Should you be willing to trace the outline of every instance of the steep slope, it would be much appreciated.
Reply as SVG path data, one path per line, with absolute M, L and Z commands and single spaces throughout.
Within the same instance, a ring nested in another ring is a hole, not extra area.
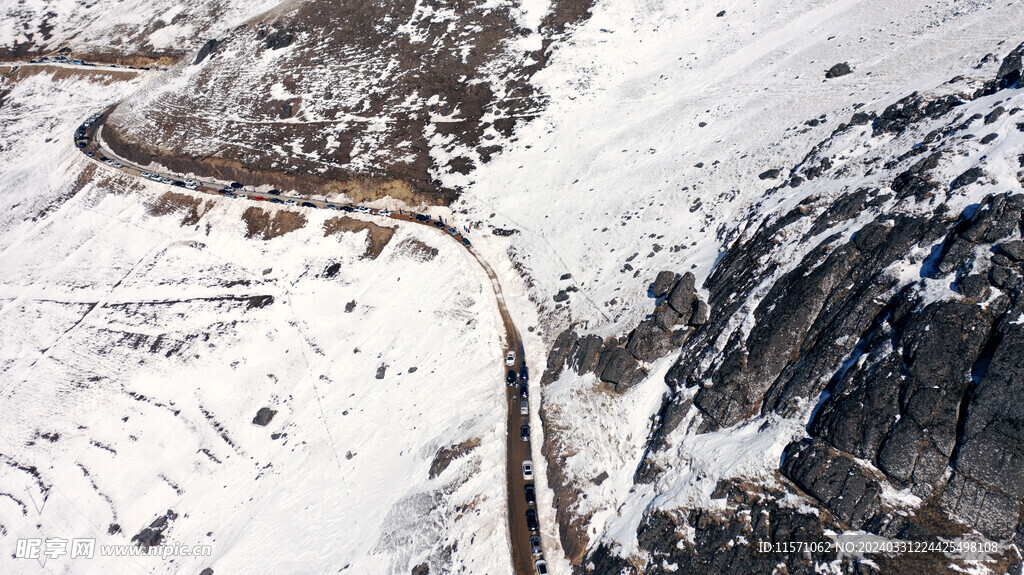
M 346 225 L 320 210 L 279 211 L 167 191 L 167 187 L 130 178 L 84 158 L 68 136 L 82 119 L 138 88 L 138 82 L 103 82 L 87 71 L 76 77 L 47 72 L 5 82 L 0 139 L 4 144 L 0 281 L 0 410 L 5 416 L 0 453 L 0 530 L 2 572 L 169 573 L 217 571 L 408 573 L 412 571 L 504 573 L 508 568 L 505 512 L 502 382 L 492 368 L 500 358 L 501 321 L 494 310 L 489 280 L 455 243 L 426 227 L 398 228 L 378 246 L 368 238 L 368 226 Z M 19 538 L 94 538 L 98 545 L 209 545 L 209 555 L 172 558 L 97 556 L 91 559 L 60 556 L 41 562 L 13 557 Z
M 229 0 L 221 2 L 203 2 L 192 0 L 65 1 L 61 2 L 28 0 L 8 4 L 0 10 L 0 59 L 25 59 L 60 51 L 81 58 L 106 62 L 130 64 L 143 64 L 151 62 L 172 63 L 198 49 L 207 38 L 220 35 L 242 22 L 278 4 L 278 0 Z
M 1020 572 L 1020 557 L 1008 544 L 1024 544 L 1019 460 L 1024 450 L 1017 404 L 1024 378 L 1020 329 L 1024 317 L 1021 261 L 1024 256 L 1024 91 L 1019 88 L 1021 44 L 989 75 L 962 76 L 879 109 L 862 108 L 811 149 L 753 208 L 768 217 L 748 220 L 703 284 L 710 314 L 687 327 L 670 320 L 663 331 L 632 330 L 624 349 L 654 374 L 618 399 L 601 399 L 594 379 L 614 382 L 605 358 L 618 353 L 625 341 L 596 341 L 596 350 L 571 331 L 561 335 L 548 359 L 550 451 L 557 459 L 594 435 L 579 417 L 610 401 L 628 422 L 628 439 L 581 467 L 567 466 L 556 480 L 563 503 L 562 524 L 578 563 L 596 572 L 815 572 L 823 565 L 836 572 L 928 572 L 970 569 L 994 572 Z M 812 546 L 831 541 L 865 542 L 864 531 L 892 541 L 931 542 L 930 552 L 848 553 Z M 649 294 L 655 298 L 654 323 L 679 290 L 657 279 Z M 940 540 L 981 541 L 987 553 L 933 550 Z M 603 466 L 619 470 L 604 488 L 586 484 Z M 637 440 L 636 419 L 653 415 L 648 441 Z M 778 547 L 795 541 L 811 544 L 811 554 Z M 582 363 L 596 352 L 601 359 L 593 376 Z M 661 376 L 669 387 L 659 408 L 656 399 Z M 598 543 L 587 547 L 586 534 L 600 532 Z M 653 348 L 661 352 L 646 358 L 636 350 Z
M 161 82 L 121 105 L 109 120 L 103 137 L 116 152 L 138 163 L 157 162 L 177 171 L 296 189 L 303 193 L 346 193 L 354 201 L 389 196 L 411 204 L 449 204 L 456 196 L 456 188 L 443 186 L 439 178 L 446 173 L 468 173 L 496 152 L 518 123 L 536 114 L 541 101 L 527 80 L 545 64 L 550 43 L 570 23 L 586 14 L 587 2 L 568 1 L 551 3 L 470 1 L 432 2 L 406 0 L 382 2 L 289 2 L 211 42 Z

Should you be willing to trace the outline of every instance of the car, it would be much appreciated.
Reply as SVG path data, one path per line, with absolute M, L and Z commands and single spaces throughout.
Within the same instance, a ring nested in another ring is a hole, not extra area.
M 437 227 L 443 230 L 445 229 L 445 223 L 439 220 L 436 222 L 434 222 L 435 227 Z
M 120 163 L 115 161 L 112 165 L 116 168 L 123 168 L 123 165 Z
M 522 399 L 525 399 L 529 397 L 528 385 L 524 383 L 523 383 L 519 385 L 519 394 Z
M 325 207 L 329 209 L 338 210 L 340 209 L 339 206 L 332 204 L 325 204 L 324 208 Z
M 391 216 L 391 212 L 386 209 L 382 209 L 378 211 L 378 215 L 385 217 L 389 217 Z
M 185 185 L 186 188 L 192 190 L 196 190 L 198 185 L 193 182 L 186 182 Z
M 237 182 L 231 182 L 230 185 L 231 188 L 235 189 L 239 189 L 243 187 L 243 185 L 241 183 Z
M 367 214 L 372 214 L 372 210 L 370 208 L 363 206 L 358 206 L 354 208 L 356 212 Z
M 548 575 L 549 571 L 548 572 L 546 561 L 543 559 L 538 559 L 535 563 L 535 568 L 538 575 Z
M 524 492 L 525 500 L 527 505 L 536 505 L 536 498 L 535 487 L 533 483 L 528 483 L 524 485 Z
M 310 202 L 304 202 L 300 205 L 303 207 L 307 207 L 314 208 L 316 207 L 316 205 Z
M 87 144 L 87 142 L 85 141 L 80 141 L 76 143 L 79 148 L 85 148 Z
M 175 181 L 170 178 L 166 177 L 161 177 L 160 180 L 163 183 L 167 184 L 171 184 Z
M 343 205 L 339 208 L 343 211 L 348 212 L 350 213 L 355 211 L 354 207 L 350 205 Z
M 291 205 L 297 205 L 298 203 L 298 202 L 292 199 L 289 199 L 285 201 L 286 204 Z
M 452 226 L 448 228 L 448 232 L 453 236 L 457 236 L 459 233 L 456 227 Z
M 533 478 L 533 466 L 531 460 L 526 460 L 522 462 L 523 476 L 524 480 L 531 481 Z
M 265 198 L 261 196 L 258 196 L 251 198 L 257 201 L 265 201 Z
M 523 363 L 520 367 L 519 373 L 519 377 L 520 381 L 524 382 L 528 382 L 528 369 L 526 363 Z
M 539 535 L 531 535 L 529 539 L 532 555 L 538 555 L 542 554 L 541 539 Z
M 157 174 L 151 174 L 150 179 L 156 181 L 161 181 L 162 177 Z
M 525 513 L 527 528 L 529 531 L 534 532 L 538 531 L 539 525 L 537 518 L 537 514 L 536 509 L 528 508 Z
M 521 415 L 525 416 L 529 414 L 529 404 L 527 400 L 523 399 L 520 404 L 520 411 Z
M 418 221 L 425 222 L 429 222 L 432 220 L 431 219 L 429 215 L 421 214 L 416 214 L 414 218 Z
M 235 198 L 239 197 L 235 194 L 230 192 L 224 192 L 224 196 L 227 197 L 231 198 Z
M 530 429 L 529 425 L 522 425 L 520 431 L 521 441 L 530 441 Z
M 514 370 L 508 370 L 506 376 L 506 383 L 510 386 L 515 385 L 516 381 L 516 376 Z
M 281 192 L 278 190 L 276 189 L 272 189 L 268 191 L 267 194 L 272 195 L 280 195 Z
M 94 155 L 94 153 L 90 151 L 86 151 L 88 152 L 85 152 L 88 157 L 93 157 Z
M 184 188 L 185 186 L 184 182 L 183 182 L 179 180 L 176 180 L 172 182 L 172 185 L 176 187 L 180 187 Z
M 230 188 L 227 187 L 219 189 L 221 190 L 218 191 L 223 194 L 232 193 L 234 190 Z
M 510 350 L 507 355 L 506 358 L 506 365 L 510 367 L 514 366 L 516 354 L 514 350 Z
M 114 162 L 113 161 L 109 159 L 107 159 L 103 160 L 103 162 L 109 165 L 113 166 Z
M 270 197 L 269 202 L 278 204 L 282 204 L 285 202 L 284 201 L 278 198 L 271 198 Z
M 462 240 L 461 241 L 464 246 L 468 248 L 471 247 L 471 242 L 466 238 L 462 238 Z

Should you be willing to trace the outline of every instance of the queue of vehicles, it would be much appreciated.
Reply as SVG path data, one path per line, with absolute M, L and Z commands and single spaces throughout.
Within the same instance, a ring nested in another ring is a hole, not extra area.
M 531 459 L 527 459 L 522 462 L 522 477 L 527 482 L 524 486 L 524 497 L 527 508 L 525 515 L 527 529 L 531 532 L 529 539 L 531 553 L 536 558 L 534 566 L 538 575 L 547 575 L 548 571 L 546 562 L 543 557 L 543 553 L 539 533 L 539 522 L 536 509 L 536 490 L 533 481 L 534 474 L 533 463 Z M 517 355 L 515 350 L 509 350 L 505 358 L 506 372 L 506 384 L 511 387 L 518 387 L 517 394 L 520 400 L 520 414 L 522 418 L 522 424 L 520 428 L 520 439 L 524 442 L 530 442 L 528 387 L 529 374 L 525 359 L 520 363 L 518 373 L 515 369 L 517 361 Z

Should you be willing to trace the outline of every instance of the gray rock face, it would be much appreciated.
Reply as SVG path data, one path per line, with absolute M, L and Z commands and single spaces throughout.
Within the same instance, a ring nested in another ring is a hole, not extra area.
M 647 373 L 627 349 L 617 348 L 604 352 L 605 358 L 602 362 L 604 366 L 599 375 L 600 380 L 613 384 L 616 391 L 623 392 L 640 382 L 646 377 Z
M 692 307 L 696 298 L 695 281 L 695 276 L 690 272 L 686 272 L 676 284 L 668 297 L 667 302 L 676 312 L 680 314 L 680 322 L 687 323 L 692 312 Z
M 276 415 L 277 411 L 273 410 L 268 407 L 264 407 L 259 409 L 252 422 L 254 425 L 264 426 L 268 425 L 275 415 Z
M 576 372 L 581 374 L 595 371 L 597 366 L 604 343 L 602 339 L 595 335 L 587 335 L 580 338 L 572 350 L 569 359 L 569 364 Z
M 759 179 L 764 180 L 770 179 L 774 179 L 778 178 L 781 174 L 781 169 L 768 169 L 758 175 Z
M 1018 324 L 1011 324 L 976 389 L 967 413 L 962 442 L 953 465 L 954 475 L 942 493 L 941 506 L 953 517 L 993 538 L 1002 539 L 1010 536 L 1020 520 L 1021 501 L 1024 497 L 1024 352 L 1024 329 Z
M 215 39 L 210 39 L 201 47 L 194 60 L 193 64 L 197 65 L 209 56 L 217 51 L 220 45 L 219 41 Z
M 679 322 L 680 318 L 680 314 L 673 309 L 667 302 L 662 302 L 657 305 L 653 314 L 652 318 L 656 326 L 665 331 L 671 331 Z
M 632 356 L 641 361 L 651 362 L 669 353 L 673 348 L 670 335 L 660 328 L 651 320 L 643 320 L 630 334 L 626 349 Z
M 657 276 L 651 286 L 651 295 L 656 298 L 660 298 L 668 294 L 669 290 L 674 286 L 677 281 L 678 277 L 674 272 L 668 271 L 661 271 Z
M 848 63 L 844 62 L 833 65 L 826 73 L 826 78 L 836 78 L 847 75 L 852 73 L 852 69 Z
M 996 77 L 999 82 L 1001 87 L 1010 87 L 1019 83 L 1024 69 L 1024 43 L 1019 45 L 1004 58 Z
M 882 491 L 880 483 L 865 469 L 848 456 L 833 448 L 820 439 L 798 441 L 788 445 L 784 451 L 781 471 L 797 485 L 820 501 L 845 524 L 854 529 L 859 529 L 876 513 L 880 505 L 879 497 Z

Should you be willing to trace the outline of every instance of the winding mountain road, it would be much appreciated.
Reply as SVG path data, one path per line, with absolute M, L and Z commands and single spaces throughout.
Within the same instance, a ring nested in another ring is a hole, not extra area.
M 508 527 L 513 571 L 516 575 L 532 575 L 537 573 L 535 562 L 541 555 L 533 555 L 530 543 L 531 531 L 527 528 L 526 511 L 535 505 L 527 505 L 524 489 L 528 482 L 523 476 L 522 462 L 530 459 L 530 443 L 520 438 L 520 426 L 529 423 L 529 415 L 521 415 L 519 387 L 506 385 L 507 428 L 506 433 L 507 456 L 506 465 Z M 525 360 L 525 352 L 521 336 L 506 306 L 500 283 L 493 269 L 471 246 L 462 242 L 462 236 L 437 227 L 434 220 L 422 221 L 416 219 L 415 214 L 406 213 L 383 215 L 373 210 L 370 215 L 431 227 L 457 242 L 476 260 L 490 279 L 497 306 L 504 325 L 507 349 L 516 351 L 515 366 L 506 367 L 503 355 L 500 367 L 501 381 L 505 381 L 506 370 L 513 369 L 517 375 Z M 114 154 L 102 144 L 101 134 L 103 124 L 116 105 L 104 111 L 87 126 L 75 135 L 76 146 L 91 159 L 111 169 L 116 169 L 133 176 L 142 177 L 144 172 L 152 173 Z M 225 186 L 216 182 L 195 179 L 195 190 L 164 183 L 170 188 L 183 193 L 200 193 L 226 198 L 220 191 Z M 336 203 L 304 198 L 293 198 L 300 203 L 313 205 L 304 207 L 273 203 L 280 209 L 346 209 Z M 276 196 L 236 189 L 237 198 L 232 200 L 266 204 L 265 199 L 274 198 L 288 199 L 288 196 Z M 183 177 L 170 174 L 158 174 L 173 180 L 184 181 Z M 254 200 L 261 196 L 265 200 Z

